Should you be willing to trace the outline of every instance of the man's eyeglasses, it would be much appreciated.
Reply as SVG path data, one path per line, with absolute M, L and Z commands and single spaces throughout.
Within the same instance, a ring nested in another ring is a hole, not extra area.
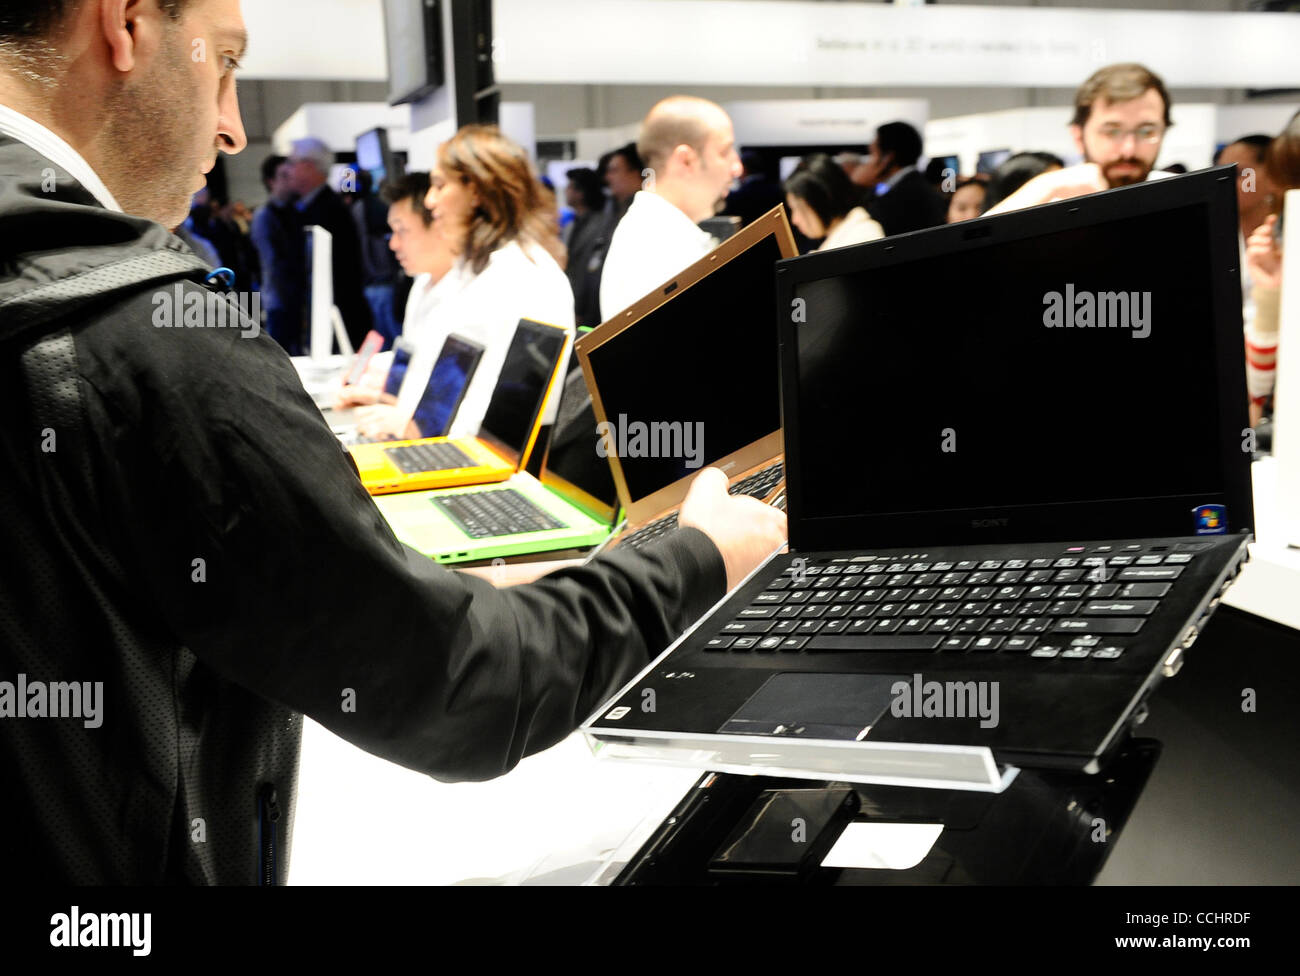
M 1131 134 L 1138 144 L 1153 144 L 1159 141 L 1164 131 L 1163 126 L 1152 124 L 1145 124 L 1131 130 L 1127 130 L 1117 126 L 1104 126 L 1099 133 L 1101 137 L 1116 145 L 1121 145 Z

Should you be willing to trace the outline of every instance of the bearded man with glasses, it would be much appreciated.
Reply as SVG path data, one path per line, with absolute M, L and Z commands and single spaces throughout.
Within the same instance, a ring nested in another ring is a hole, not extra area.
M 1109 65 L 1095 72 L 1078 90 L 1075 97 L 1075 113 L 1070 125 L 1071 136 L 1085 162 L 1041 175 L 988 211 L 998 213 L 1162 177 L 1169 175 L 1153 168 L 1171 121 L 1169 94 L 1161 78 L 1140 64 Z

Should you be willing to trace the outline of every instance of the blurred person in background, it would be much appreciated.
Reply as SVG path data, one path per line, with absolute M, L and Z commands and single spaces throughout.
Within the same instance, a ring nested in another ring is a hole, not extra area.
M 827 250 L 878 239 L 884 236 L 884 231 L 859 203 L 859 194 L 841 166 L 826 154 L 816 154 L 802 160 L 784 184 L 787 205 L 794 225 L 806 238 L 822 242 L 817 250 Z
M 1268 216 L 1246 239 L 1246 260 L 1252 283 L 1255 312 L 1245 329 L 1248 393 L 1250 397 L 1250 418 L 1252 426 L 1258 425 L 1273 394 L 1275 381 L 1282 282 L 1282 249 L 1276 237 L 1279 214 L 1284 206 L 1286 191 L 1300 188 L 1300 113 L 1296 114 L 1282 133 L 1271 142 L 1264 158 L 1274 192 L 1276 212 Z M 1300 220 L 1300 214 L 1286 214 L 1287 221 Z
M 434 222 L 434 218 L 425 201 L 431 186 L 428 172 L 412 171 L 399 178 L 385 182 L 380 191 L 380 197 L 387 206 L 387 225 L 391 231 L 388 245 L 401 270 L 414 280 L 405 304 L 401 335 L 418 348 L 424 342 L 433 326 L 432 310 L 438 301 L 433 293 L 436 285 L 451 269 L 455 262 L 455 256 Z M 396 404 L 396 398 L 385 395 L 383 390 L 393 356 L 391 350 L 374 356 L 358 384 L 342 387 L 335 404 L 336 408 L 381 403 Z
M 973 179 L 964 179 L 958 183 L 950 198 L 946 219 L 947 223 L 955 223 L 980 216 L 986 208 L 986 199 L 988 188 L 984 181 Z
M 361 245 L 352 216 L 337 193 L 328 186 L 327 182 L 334 160 L 334 153 L 319 139 L 309 137 L 294 141 L 289 159 L 291 185 L 298 198 L 295 204 L 302 227 L 317 225 L 330 233 L 332 238 L 333 302 L 342 316 L 348 336 L 354 348 L 358 348 L 373 325 L 373 317 L 364 293 Z
M 356 189 L 350 209 L 360 243 L 365 297 L 370 306 L 375 330 L 383 336 L 387 349 L 401 332 L 401 324 L 397 319 L 394 302 L 395 290 L 400 269 L 390 247 L 389 234 L 389 207 L 376 194 L 370 172 L 363 170 L 356 170 Z
M 984 201 L 984 209 L 989 210 L 1021 188 L 1032 179 L 1045 173 L 1063 169 L 1063 160 L 1051 153 L 1045 152 L 1027 151 L 1013 154 L 996 167 L 989 179 Z
M 1076 92 L 1074 115 L 1068 129 L 1085 162 L 1038 176 L 992 207 L 990 212 L 1002 212 L 1169 176 L 1154 168 L 1166 132 L 1172 124 L 1170 96 L 1161 78 L 1140 64 L 1126 63 L 1104 66 L 1087 79 Z
M 306 287 L 305 244 L 302 225 L 294 203 L 296 199 L 291 178 L 291 167 L 286 157 L 274 155 L 263 161 L 262 177 L 269 198 L 254 214 L 249 236 L 258 253 L 261 271 L 262 306 L 265 313 L 267 332 L 291 355 L 301 354 L 306 310 Z
M 1260 133 L 1242 137 L 1222 147 L 1216 155 L 1214 161 L 1215 165 L 1238 165 L 1237 197 L 1242 239 L 1247 238 L 1277 207 L 1276 190 L 1269 178 L 1265 158 L 1273 138 Z
M 908 122 L 896 121 L 878 127 L 868 155 L 859 165 L 853 176 L 854 182 L 860 186 L 875 188 L 875 195 L 869 198 L 866 207 L 869 213 L 882 227 L 886 235 L 903 233 L 945 223 L 946 204 L 941 195 L 933 189 L 916 165 L 924 150 L 920 133 Z
M 762 157 L 756 152 L 748 150 L 740 154 L 742 173 L 737 186 L 728 195 L 722 214 L 741 217 L 742 228 L 762 216 L 783 201 L 784 195 L 781 185 L 771 178 L 764 169 Z
M 1269 177 L 1265 159 L 1272 139 L 1267 135 L 1258 134 L 1245 136 L 1223 146 L 1215 156 L 1215 165 L 1237 165 L 1237 199 L 1239 219 L 1239 247 L 1242 258 L 1241 267 L 1242 310 L 1244 326 L 1249 332 L 1257 311 L 1254 290 L 1254 282 L 1246 252 L 1246 242 L 1254 231 L 1278 208 L 1277 193 Z
M 450 429 L 450 436 L 477 434 L 519 320 L 526 317 L 574 331 L 573 289 L 551 251 L 562 247 L 556 235 L 556 214 L 552 195 L 545 193 L 526 151 L 493 126 L 468 125 L 440 147 L 424 203 L 433 217 L 433 225 L 455 259 L 451 269 L 427 292 L 430 310 L 416 337 L 416 347 L 395 404 L 377 404 L 358 412 L 358 431 L 370 438 L 418 436 L 412 418 L 446 336 L 455 333 L 482 344 L 486 350 Z M 552 396 L 543 423 L 552 422 L 557 403 Z
M 600 289 L 601 318 L 609 319 L 712 250 L 717 241 L 697 225 L 721 211 L 733 183 L 743 172 L 736 149 L 732 121 L 720 106 L 699 97 L 676 95 L 657 102 L 643 120 L 636 148 L 649 173 L 614 233 L 605 260 Z
M 566 201 L 575 213 L 574 219 L 566 230 L 565 243 L 569 253 L 565 269 L 574 295 L 576 325 L 593 327 L 599 323 L 599 272 L 610 237 L 610 213 L 606 210 L 605 181 L 598 171 L 588 168 L 575 168 L 567 172 Z

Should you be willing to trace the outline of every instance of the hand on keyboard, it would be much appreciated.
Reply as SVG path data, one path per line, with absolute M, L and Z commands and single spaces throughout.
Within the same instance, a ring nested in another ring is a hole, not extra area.
M 393 439 L 412 439 L 420 437 L 419 429 L 410 418 L 393 406 L 378 404 L 366 407 L 358 407 L 356 414 L 358 434 L 373 441 Z
M 701 471 L 694 480 L 680 511 L 679 525 L 692 526 L 707 534 L 721 552 L 726 567 L 728 591 L 735 587 L 786 539 L 787 521 L 785 514 L 750 496 L 733 496 L 728 493 L 728 479 L 720 469 L 710 467 Z

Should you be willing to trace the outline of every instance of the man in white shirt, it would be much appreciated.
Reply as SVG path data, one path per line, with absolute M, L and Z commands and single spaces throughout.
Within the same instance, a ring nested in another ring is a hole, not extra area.
M 712 250 L 717 241 L 697 226 L 699 222 L 716 215 L 723 208 L 729 189 L 742 172 L 731 121 L 725 111 L 713 102 L 689 96 L 671 96 L 654 105 L 643 121 L 636 148 L 647 166 L 642 186 L 614 234 L 605 261 L 600 292 L 601 317 L 607 320 Z
M 1171 124 L 1169 93 L 1160 77 L 1139 64 L 1114 64 L 1098 70 L 1076 92 L 1074 117 L 1070 126 L 1071 135 L 1085 162 L 1077 165 L 1045 173 L 1033 179 L 987 212 L 995 214 L 1170 175 L 1154 169 L 1165 133 Z

